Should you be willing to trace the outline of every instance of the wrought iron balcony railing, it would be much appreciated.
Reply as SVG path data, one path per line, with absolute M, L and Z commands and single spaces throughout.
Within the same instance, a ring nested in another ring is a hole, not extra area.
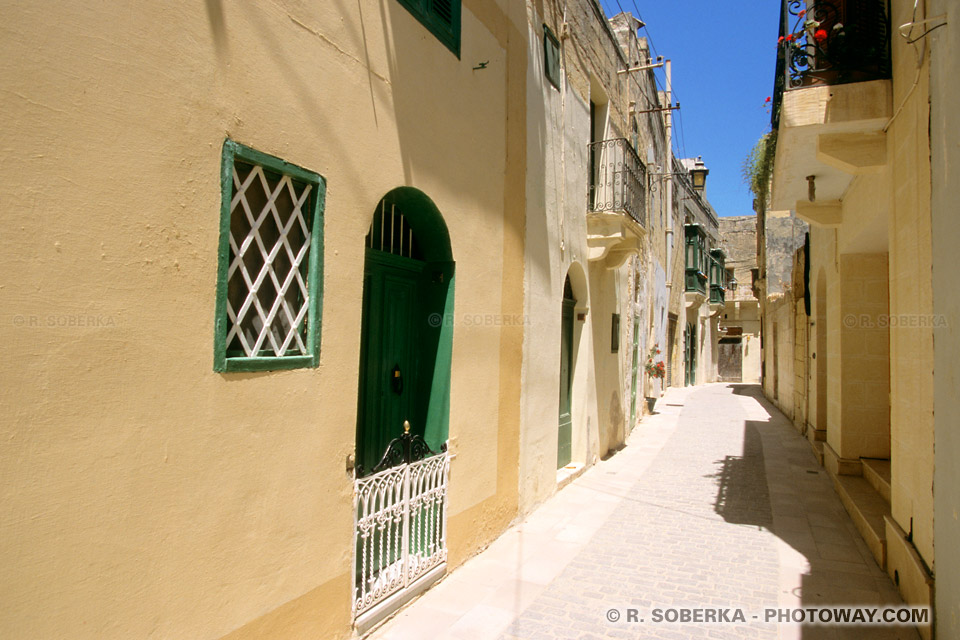
M 775 128 L 779 125 L 780 108 L 784 91 L 819 84 L 831 85 L 891 78 L 890 27 L 889 0 L 782 0 L 777 64 L 772 109 L 772 121 Z
M 591 172 L 588 189 L 588 210 L 592 212 L 610 211 L 615 212 L 625 212 L 640 225 L 646 226 L 646 170 L 645 166 L 628 140 L 621 138 L 590 143 L 588 148 Z

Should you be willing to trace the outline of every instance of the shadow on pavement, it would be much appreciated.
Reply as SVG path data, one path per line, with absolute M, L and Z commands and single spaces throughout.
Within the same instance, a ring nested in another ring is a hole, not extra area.
M 716 462 L 720 467 L 713 476 L 718 481 L 714 509 L 727 523 L 764 528 L 792 548 L 790 567 L 799 574 L 799 582 L 789 589 L 788 606 L 805 608 L 898 606 L 902 604 L 893 585 L 869 555 L 858 551 L 861 542 L 831 485 L 824 485 L 828 472 L 818 465 L 806 441 L 794 428 L 789 419 L 764 397 L 759 384 L 732 383 L 727 385 L 733 395 L 753 397 L 767 415 L 767 420 L 744 420 L 741 455 L 728 455 Z M 919 637 L 914 627 L 806 625 L 781 627 L 781 638 L 826 639 L 915 639 Z M 791 584 L 781 578 L 781 590 Z M 765 452 L 765 441 L 774 450 Z

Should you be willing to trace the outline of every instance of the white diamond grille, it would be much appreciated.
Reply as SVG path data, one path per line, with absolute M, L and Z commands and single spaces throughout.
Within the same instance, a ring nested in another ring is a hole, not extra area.
M 241 350 L 247 357 L 262 356 L 307 355 L 309 351 L 305 343 L 309 295 L 306 274 L 312 232 L 303 211 L 308 207 L 312 185 L 297 182 L 289 176 L 268 175 L 260 165 L 246 165 L 237 161 L 233 168 L 234 195 L 231 202 L 230 260 L 228 272 L 228 290 L 227 313 L 230 322 L 226 340 L 229 352 Z

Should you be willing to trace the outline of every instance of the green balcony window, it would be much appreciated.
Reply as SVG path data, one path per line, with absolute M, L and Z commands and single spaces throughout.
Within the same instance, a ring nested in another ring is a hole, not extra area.
M 713 304 L 723 304 L 725 300 L 726 279 L 725 260 L 725 256 L 724 251 L 720 248 L 715 248 L 710 250 L 710 302 Z
M 706 247 L 706 235 L 702 226 L 698 224 L 686 224 L 685 229 L 685 244 L 686 260 L 685 291 L 706 294 L 708 262 L 708 255 Z

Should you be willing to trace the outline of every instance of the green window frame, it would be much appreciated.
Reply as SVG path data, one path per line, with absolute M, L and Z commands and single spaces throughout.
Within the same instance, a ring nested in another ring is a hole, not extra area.
M 461 49 L 461 0 L 397 0 L 432 33 L 452 52 L 459 58 Z
M 221 164 L 221 200 L 215 321 L 214 370 L 218 372 L 262 371 L 318 367 L 319 363 L 323 282 L 323 213 L 325 201 L 325 179 L 316 173 L 228 139 L 223 144 Z
M 552 85 L 559 90 L 560 86 L 560 54 L 559 41 L 548 26 L 544 23 L 543 27 L 544 33 L 544 71 L 545 75 Z

